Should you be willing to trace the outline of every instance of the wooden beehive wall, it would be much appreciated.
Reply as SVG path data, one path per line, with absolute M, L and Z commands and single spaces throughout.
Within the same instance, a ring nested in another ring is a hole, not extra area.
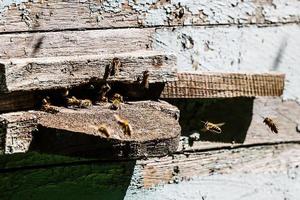
M 180 149 L 176 155 L 163 158 L 154 158 L 146 161 L 128 162 L 119 164 L 111 163 L 100 164 L 90 160 L 56 156 L 29 154 L 24 157 L 16 155 L 1 158 L 1 173 L 14 184 L 22 192 L 16 193 L 7 182 L 2 181 L 1 186 L 10 195 L 35 194 L 36 198 L 45 193 L 60 196 L 59 188 L 65 185 L 70 198 L 88 197 L 91 199 L 100 197 L 107 198 L 114 194 L 117 200 L 125 196 L 128 185 L 127 199 L 140 198 L 134 195 L 141 188 L 153 187 L 158 184 L 185 180 L 195 176 L 213 174 L 217 171 L 223 173 L 236 172 L 238 167 L 247 169 L 239 171 L 249 172 L 248 167 L 264 169 L 274 163 L 269 171 L 277 167 L 284 172 L 289 168 L 284 164 L 290 162 L 292 167 L 299 165 L 299 136 L 296 130 L 300 115 L 299 106 L 295 101 L 300 99 L 299 79 L 300 49 L 300 2 L 296 0 L 256 0 L 217 0 L 189 0 L 175 1 L 153 0 L 125 0 L 73 1 L 41 0 L 33 1 L 21 0 L 0 2 L 0 59 L 19 58 L 31 58 L 42 59 L 46 57 L 120 53 L 155 50 L 173 54 L 177 57 L 177 71 L 182 72 L 207 72 L 213 81 L 216 75 L 209 72 L 238 72 L 243 72 L 259 74 L 274 71 L 286 74 L 285 90 L 282 98 L 294 101 L 282 102 L 280 98 L 270 99 L 247 100 L 247 114 L 253 115 L 247 125 L 248 134 L 244 136 L 243 144 L 228 143 L 233 139 L 229 133 L 227 143 L 198 142 L 184 150 Z M 280 122 L 279 128 L 288 135 L 272 136 L 260 121 L 266 112 Z M 260 90 L 261 94 L 281 95 L 283 86 L 282 74 L 272 79 L 262 78 L 262 87 L 268 80 L 274 85 L 280 85 L 274 91 L 267 87 Z M 243 96 L 236 92 L 230 92 L 226 86 L 224 91 L 209 93 L 210 97 L 256 96 L 246 89 L 241 89 Z M 195 84 L 187 76 L 181 76 L 187 85 L 180 85 L 174 98 L 179 98 L 186 86 Z M 18 177 L 23 176 L 26 183 L 35 180 L 37 172 L 44 181 L 33 182 L 34 189 L 18 182 Z M 207 94 L 195 92 L 191 94 L 183 92 L 185 98 L 204 98 Z M 72 191 L 85 188 L 81 194 L 72 197 Z M 58 185 L 54 186 L 45 179 L 52 174 L 50 182 L 57 181 Z M 21 103 L 11 103 L 8 108 L 18 106 L 23 108 Z M 86 181 L 73 188 L 69 186 L 82 180 Z M 162 97 L 173 97 L 165 90 Z M 26 102 L 33 99 L 30 95 L 22 96 L 27 98 Z M 199 75 L 197 80 L 201 83 L 203 77 Z M 170 193 L 170 198 L 176 197 L 176 193 Z M 173 85 L 171 84 L 166 87 L 172 90 Z M 234 160 L 227 160 L 234 154 Z M 190 111 L 194 111 L 199 107 L 195 106 Z M 61 179 L 57 179 L 61 174 L 65 174 Z M 86 189 L 83 184 L 87 184 L 90 188 Z M 78 173 L 78 178 L 71 175 Z M 233 75 L 228 74 L 229 81 Z M 213 138 L 220 142 L 219 138 Z M 218 106 L 212 108 L 217 110 Z

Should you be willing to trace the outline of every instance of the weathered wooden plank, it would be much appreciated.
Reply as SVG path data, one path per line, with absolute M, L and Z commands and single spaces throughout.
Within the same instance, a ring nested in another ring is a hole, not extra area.
M 240 73 L 209 73 L 206 72 L 197 74 L 193 73 L 177 73 L 178 80 L 176 81 L 166 83 L 166 84 L 160 98 L 217 98 L 240 97 L 269 96 L 281 96 L 283 93 L 284 85 L 284 81 L 285 75 L 278 73 L 264 73 L 260 74 Z
M 213 174 L 247 173 L 285 172 L 292 168 L 298 168 L 300 164 L 300 144 L 279 144 L 277 145 L 248 147 L 248 148 L 221 149 L 213 151 L 197 152 L 188 152 L 160 158 L 153 158 L 146 160 L 141 160 L 137 162 L 131 183 L 130 188 L 149 188 L 159 184 L 174 183 L 201 176 L 205 176 Z
M 120 54 L 75 56 L 61 57 L 33 58 L 21 59 L 12 59 L 0 61 L 0 66 L 5 85 L 3 92 L 38 90 L 52 89 L 64 87 L 70 87 L 86 83 L 92 79 L 101 80 L 135 82 L 138 76 L 142 77 L 144 71 L 149 70 L 149 83 L 171 81 L 176 79 L 176 57 L 159 52 L 147 51 L 139 51 L 137 52 L 124 53 Z M 107 71 L 107 66 L 110 66 L 114 58 L 118 58 L 121 64 L 114 75 L 106 77 Z
M 15 153 L 26 152 L 28 149 L 32 140 L 32 132 L 36 130 L 37 126 L 37 118 L 34 113 L 29 112 L 25 114 L 22 112 L 12 113 L 4 114 L 0 115 L 0 153 L 8 154 Z
M 26 144 L 21 152 L 26 152 L 29 150 L 36 150 L 49 153 L 68 155 L 86 156 L 88 157 L 95 156 L 99 158 L 135 158 L 149 156 L 158 156 L 165 155 L 174 151 L 178 148 L 179 137 L 181 129 L 178 122 L 179 112 L 177 108 L 165 102 L 149 102 L 143 101 L 121 104 L 121 109 L 117 111 L 110 109 L 111 103 L 106 103 L 87 109 L 82 109 L 76 110 L 58 107 L 54 107 L 60 112 L 54 114 L 39 112 L 40 111 L 9 113 L 1 115 L 6 124 L 1 134 L 7 138 L 11 133 L 14 137 L 18 137 L 20 131 L 29 136 Z M 121 119 L 125 119 L 129 121 L 130 131 L 126 133 L 114 115 L 119 115 Z M 34 135 L 33 143 L 31 143 L 33 129 L 28 129 L 33 126 L 38 128 L 39 132 Z M 106 131 L 102 132 L 98 130 L 101 124 L 105 124 Z M 5 149 L 9 148 L 6 140 L 3 144 Z M 28 118 L 32 118 L 36 119 L 35 123 L 31 120 L 23 121 Z M 15 148 L 10 151 L 5 153 L 14 153 Z M 22 134 L 20 138 L 13 138 L 22 140 Z M 27 126 L 24 130 L 22 126 Z M 14 119 L 9 121 L 7 119 Z
M 35 30 L 45 30 L 95 28 L 151 26 L 186 25 L 206 25 L 229 24 L 248 24 L 252 23 L 261 24 L 299 22 L 299 11 L 300 6 L 299 1 L 295 0 L 281 1 L 271 1 L 265 0 L 261 1 L 241 0 L 229 1 L 231 0 L 219 1 L 210 0 L 202 1 L 193 0 L 175 1 L 162 1 L 158 0 L 136 1 L 127 0 L 115 1 L 77 1 L 73 0 L 68 2 L 52 0 L 46 1 L 35 1 L 21 0 L 16 3 L 7 1 L 0 6 L 0 32 L 5 32 Z
M 239 28 L 231 26 L 204 28 L 206 27 L 183 27 L 172 30 L 167 28 L 161 29 L 157 29 L 154 38 L 153 48 L 157 50 L 173 53 L 177 56 L 178 64 L 178 72 L 193 72 L 197 71 L 220 72 L 246 72 L 259 73 L 273 71 L 281 72 L 286 74 L 286 85 L 283 97 L 286 99 L 299 99 L 300 95 L 299 79 L 300 73 L 299 69 L 300 57 L 300 38 L 298 37 L 300 33 L 300 27 L 297 25 L 289 24 L 289 25 L 270 27 L 264 27 L 260 28 L 253 26 Z
M 42 33 L 31 33 L 13 34 L 1 35 L 0 38 L 1 45 L 0 50 L 0 58 L 4 59 L 7 58 L 48 57 L 78 55 L 94 55 L 109 54 L 142 50 L 147 49 L 151 44 L 150 40 L 151 34 L 154 30 L 130 29 L 118 29 L 116 30 L 97 30 L 75 31 L 54 32 Z

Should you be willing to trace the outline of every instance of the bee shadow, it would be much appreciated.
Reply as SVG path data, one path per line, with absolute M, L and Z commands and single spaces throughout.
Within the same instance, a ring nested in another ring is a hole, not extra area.
M 180 124 L 182 128 L 182 136 L 188 136 L 196 132 L 200 133 L 200 140 L 203 141 L 221 142 L 228 143 L 236 142 L 237 143 L 244 143 L 248 129 L 252 120 L 253 102 L 255 98 L 231 98 L 229 99 L 180 99 L 168 100 L 168 102 L 176 106 L 180 109 Z M 200 121 L 207 121 L 211 122 L 215 124 L 222 123 L 226 123 L 220 127 L 223 131 L 220 134 L 207 131 L 200 131 L 204 128 L 204 123 Z

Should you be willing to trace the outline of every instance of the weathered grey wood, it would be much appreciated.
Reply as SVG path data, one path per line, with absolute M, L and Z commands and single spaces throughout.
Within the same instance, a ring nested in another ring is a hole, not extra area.
M 26 152 L 28 149 L 32 140 L 32 132 L 36 130 L 37 126 L 37 118 L 35 113 L 27 112 L 18 112 L 5 114 L 0 115 L 0 154 L 10 154 L 15 153 Z
M 160 98 L 214 98 L 243 97 L 266 96 L 281 96 L 283 93 L 284 85 L 284 81 L 285 75 L 280 73 L 264 73 L 260 74 L 248 73 L 208 73 L 206 72 L 197 74 L 193 73 L 177 73 L 178 80 L 173 82 L 168 82 L 165 86 Z
M 135 188 L 149 188 L 159 184 L 176 183 L 196 177 L 214 174 L 240 173 L 275 172 L 285 172 L 290 168 L 294 168 L 300 165 L 300 143 L 296 144 L 282 144 L 266 146 L 257 146 L 244 148 L 226 149 L 221 149 L 212 151 L 198 152 L 188 152 L 160 158 L 153 158 L 146 160 L 141 160 L 137 162 L 130 187 Z
M 270 1 L 266 0 L 260 1 L 246 1 L 238 0 L 233 2 L 228 0 L 222 1 L 216 1 L 212 0 L 200 1 L 195 0 L 175 2 L 154 0 L 140 1 L 129 1 L 125 0 L 117 1 L 68 1 L 58 1 L 54 0 L 44 1 L 34 1 L 22 0 L 15 4 L 8 1 L 0 5 L 0 32 L 22 31 L 33 30 L 46 30 L 92 28 L 126 27 L 149 26 L 186 25 L 206 25 L 229 24 L 263 24 L 282 23 L 299 22 L 299 1 L 295 0 L 281 1 Z
M 2 92 L 37 90 L 52 89 L 64 87 L 69 87 L 86 83 L 93 79 L 100 80 L 104 80 L 105 71 L 107 66 L 109 66 L 114 58 L 118 58 L 122 64 L 119 70 L 119 72 L 112 76 L 108 76 L 107 81 L 120 81 L 135 82 L 138 76 L 142 77 L 144 71 L 149 70 L 149 81 L 150 83 L 176 80 L 176 58 L 171 55 L 158 52 L 146 51 L 139 51 L 137 52 L 124 53 L 120 54 L 75 56 L 63 57 L 31 58 L 23 59 L 12 59 L 0 61 L 0 67 L 4 77 L 5 87 Z
M 25 135 L 31 136 L 27 140 L 27 145 L 22 150 L 16 152 L 25 152 L 29 150 L 37 150 L 43 152 L 58 154 L 84 156 L 90 157 L 90 156 L 109 159 L 116 158 L 134 158 L 152 156 L 160 156 L 168 154 L 175 151 L 178 147 L 180 133 L 181 129 L 178 122 L 179 112 L 177 108 L 165 102 L 148 102 L 141 101 L 121 105 L 121 109 L 116 111 L 110 109 L 111 103 L 105 103 L 86 109 L 77 109 L 77 110 L 58 107 L 54 107 L 59 111 L 56 115 L 39 111 L 11 113 L 0 115 L 4 119 L 15 119 L 6 122 L 8 128 L 4 128 L 1 135 L 7 137 L 11 134 L 18 138 L 19 131 L 23 131 Z M 127 119 L 132 129 L 131 135 L 126 135 L 114 115 L 118 115 L 123 119 Z M 32 129 L 18 130 L 19 127 L 14 124 L 21 123 L 17 120 L 23 120 L 22 126 L 36 127 L 38 125 L 39 132 L 34 135 L 33 143 L 30 143 L 32 138 Z M 108 136 L 98 130 L 100 124 L 106 124 L 108 132 Z M 24 120 L 34 116 L 35 122 L 29 120 L 25 121 Z M 13 149 L 7 153 L 15 153 Z M 4 144 L 6 149 L 8 144 Z
M 8 58 L 45 57 L 85 55 L 89 55 L 91 54 L 96 55 L 116 53 L 127 52 L 146 49 L 151 46 L 150 38 L 151 34 L 154 30 L 130 29 L 119 29 L 115 30 L 97 30 L 75 31 L 54 32 L 42 33 L 30 33 L 14 34 L 0 35 L 0 41 L 1 45 L 0 50 L 0 58 Z

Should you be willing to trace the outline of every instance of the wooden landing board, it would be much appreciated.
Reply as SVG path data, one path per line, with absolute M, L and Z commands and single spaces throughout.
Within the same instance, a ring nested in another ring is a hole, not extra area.
M 142 77 L 144 71 L 149 70 L 149 83 L 160 82 L 164 82 L 176 80 L 176 57 L 172 55 L 153 51 L 139 51 L 137 52 L 123 53 L 119 54 L 99 55 L 72 56 L 64 57 L 31 58 L 17 59 L 0 60 L 0 76 L 2 77 L 1 86 L 2 92 L 6 92 L 36 90 L 54 89 L 58 88 L 67 87 L 67 88 L 89 82 L 92 79 L 101 80 L 131 82 L 136 81 L 138 76 Z M 108 78 L 104 78 L 107 66 L 110 66 L 114 58 L 118 58 L 122 64 L 119 68 L 119 72 L 112 76 L 108 76 Z
M 111 103 L 105 103 L 86 109 L 70 109 L 59 107 L 54 107 L 60 112 L 53 114 L 38 111 L 11 113 L 1 115 L 0 119 L 6 120 L 6 118 L 26 119 L 30 116 L 34 116 L 37 121 L 35 125 L 38 125 L 38 132 L 33 136 L 34 140 L 31 144 L 31 137 L 28 145 L 24 145 L 23 153 L 29 150 L 35 150 L 48 153 L 57 154 L 82 156 L 112 159 L 113 158 L 135 158 L 151 156 L 160 156 L 168 154 L 175 151 L 178 147 L 180 133 L 181 129 L 178 122 L 179 111 L 173 106 L 165 102 L 148 102 L 142 101 L 123 104 L 121 109 L 116 111 L 110 109 Z M 19 133 L 19 123 L 11 124 L 7 121 L 8 126 L 3 127 L 2 135 Z M 119 123 L 115 115 L 117 115 L 122 119 L 128 120 L 132 130 L 129 136 L 124 130 L 124 127 Z M 25 121 L 22 125 L 28 129 L 23 130 L 24 134 L 32 135 L 31 129 L 27 128 L 32 126 L 32 122 L 28 123 Z M 108 134 L 97 130 L 101 124 L 105 124 Z M 6 141 L 3 148 L 9 148 Z
M 161 95 L 161 98 L 217 98 L 240 97 L 268 96 L 280 96 L 283 94 L 285 74 L 275 73 L 252 74 L 242 73 L 204 73 L 192 74 L 194 73 L 180 73 L 177 75 L 178 79 L 177 81 L 167 83 Z
M 89 28 L 135 27 L 144 26 L 149 27 L 153 26 L 188 25 L 192 25 L 245 24 L 267 24 L 282 23 L 299 22 L 299 2 L 296 0 L 291 0 L 271 2 L 267 0 L 257 1 L 237 1 L 233 3 L 229 1 L 223 2 L 213 1 L 201 2 L 197 0 L 183 1 L 178 2 L 154 0 L 148 1 L 98 1 L 94 0 L 90 1 L 58 1 L 54 0 L 42 1 L 35 1 L 21 0 L 16 3 L 7 1 L 0 8 L 0 32 L 24 31 L 33 30 L 80 29 Z

